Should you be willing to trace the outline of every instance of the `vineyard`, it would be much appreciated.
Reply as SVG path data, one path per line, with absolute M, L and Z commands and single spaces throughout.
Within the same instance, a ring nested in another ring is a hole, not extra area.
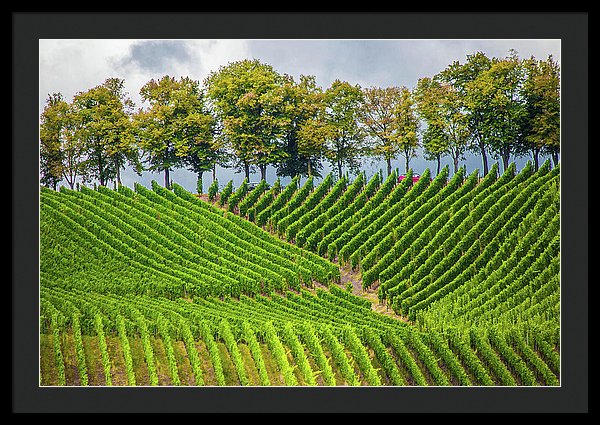
M 54 190 L 40 189 L 40 385 L 353 386 L 560 386 L 560 172 L 547 161 L 536 171 L 530 163 L 518 172 L 513 164 L 500 174 L 496 164 L 483 178 L 462 168 L 451 176 L 447 167 L 434 177 L 426 169 L 415 184 L 409 176 L 400 181 L 397 174 L 335 178 L 330 173 L 318 184 L 310 177 L 302 183 L 298 176 L 284 187 L 278 179 L 271 187 L 264 181 L 251 189 L 246 180 L 236 189 L 230 180 L 221 190 L 215 182 L 202 198 L 175 184 L 170 191 L 153 182 L 151 189 L 141 185 Z M 358 287 L 347 286 L 347 275 L 355 276 Z

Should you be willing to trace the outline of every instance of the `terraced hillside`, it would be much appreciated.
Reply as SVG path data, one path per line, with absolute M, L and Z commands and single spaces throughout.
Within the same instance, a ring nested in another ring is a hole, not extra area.
M 359 271 L 363 288 L 377 288 L 379 299 L 398 313 L 428 328 L 458 327 L 467 330 L 474 325 L 485 327 L 502 322 L 505 327 L 535 326 L 551 334 L 556 342 L 559 338 L 560 188 L 559 167 L 551 169 L 548 160 L 535 172 L 530 162 L 517 174 L 514 163 L 499 177 L 497 164 L 480 180 L 477 169 L 467 176 L 463 167 L 450 178 L 447 166 L 433 180 L 428 169 L 413 186 L 410 174 L 398 184 L 397 174 L 392 173 L 384 182 L 377 173 L 367 182 L 362 172 L 352 183 L 343 178 L 334 183 L 330 174 L 315 188 L 310 178 L 301 186 L 293 180 L 278 197 L 251 197 L 253 204 L 238 213 L 294 244 Z M 247 213 L 258 206 L 261 212 L 257 215 Z M 265 205 L 263 198 L 272 201 Z M 280 203 L 280 198 L 290 199 Z
M 311 179 L 301 186 L 298 178 L 285 187 L 230 188 L 229 196 L 215 196 L 213 205 L 175 185 L 171 192 L 153 183 L 151 190 L 142 186 L 54 191 L 40 190 L 40 383 L 49 385 L 560 385 L 558 171 L 545 165 L 535 172 L 529 166 L 517 174 L 513 166 L 498 178 L 496 167 L 480 181 L 475 173 L 466 176 L 463 170 L 448 179 L 448 169 L 430 181 L 427 171 L 414 187 L 408 178 L 398 184 L 396 176 L 334 180 L 331 176 L 315 187 Z M 364 288 L 377 288 L 380 300 L 393 310 L 382 314 L 380 305 L 342 289 L 340 268 L 353 267 L 361 274 Z

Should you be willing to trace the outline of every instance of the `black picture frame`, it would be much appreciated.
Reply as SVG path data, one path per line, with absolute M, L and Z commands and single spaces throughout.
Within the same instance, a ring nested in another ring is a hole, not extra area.
M 12 413 L 392 413 L 588 413 L 588 199 L 588 12 L 549 13 L 391 12 L 234 12 L 157 13 L 127 12 L 123 13 L 13 12 L 12 19 L 12 246 Z M 148 388 L 39 388 L 38 303 L 39 299 L 38 168 L 38 40 L 42 38 L 334 38 L 439 39 L 548 38 L 561 40 L 561 327 L 561 386 L 537 388 L 463 387 L 439 388 Z

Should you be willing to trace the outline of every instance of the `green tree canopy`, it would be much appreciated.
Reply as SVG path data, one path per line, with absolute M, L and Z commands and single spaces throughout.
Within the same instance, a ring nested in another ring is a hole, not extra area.
M 261 178 L 265 180 L 267 165 L 281 162 L 287 155 L 281 143 L 281 137 L 284 127 L 288 120 L 284 112 L 285 106 L 284 95 L 280 89 L 285 79 L 270 66 L 259 61 L 246 59 L 228 64 L 209 74 L 205 81 L 207 95 L 214 106 L 216 114 L 222 125 L 222 135 L 233 151 L 248 180 L 251 166 L 258 166 L 261 172 Z
M 397 114 L 402 112 L 403 90 L 406 88 L 394 87 L 388 87 L 384 88 L 376 87 L 363 88 L 364 100 L 360 109 L 360 120 L 365 129 L 367 136 L 370 141 L 369 148 L 371 154 L 386 161 L 388 176 L 392 171 L 391 161 L 396 157 L 404 146 L 405 139 L 401 131 L 400 124 L 404 121 Z
M 560 151 L 560 66 L 551 55 L 545 60 L 537 60 L 533 57 L 525 61 L 526 72 L 527 76 L 523 84 L 522 95 L 525 101 L 527 112 L 527 116 L 524 122 L 522 151 L 530 152 L 533 158 L 536 169 L 540 166 L 538 157 L 540 153 L 546 153 L 552 156 L 554 164 L 558 165 L 558 155 Z
M 84 181 L 90 181 L 97 180 L 100 185 L 106 185 L 111 180 L 116 180 L 118 173 L 123 164 L 123 158 L 128 156 L 133 139 L 131 122 L 125 106 L 115 85 L 115 81 L 108 80 L 105 84 L 99 85 L 87 91 L 78 93 L 74 96 L 71 110 L 74 126 L 74 137 L 83 143 L 86 154 Z
M 406 173 L 409 172 L 410 159 L 416 157 L 419 146 L 420 146 L 418 136 L 419 124 L 414 100 L 411 92 L 407 87 L 402 87 L 400 101 L 396 107 L 396 115 L 400 149 L 400 153 L 405 157 Z
M 358 173 L 360 166 L 359 159 L 365 152 L 364 141 L 365 135 L 359 124 L 359 113 L 363 100 L 363 93 L 360 85 L 352 85 L 346 81 L 335 80 L 324 93 L 325 111 L 322 122 L 317 125 L 320 133 L 325 136 L 326 155 L 332 166 L 337 168 L 339 179 L 343 176 L 342 169 L 345 165 L 353 173 Z
M 164 171 L 165 187 L 170 187 L 170 180 L 169 173 L 171 169 L 187 166 L 193 171 L 197 173 L 211 169 L 214 160 L 212 140 L 213 119 L 205 109 L 199 83 L 187 77 L 181 77 L 178 81 L 173 77 L 167 75 L 158 80 L 153 79 L 146 83 L 140 91 L 142 100 L 149 103 L 149 107 L 145 109 L 140 109 L 134 116 L 138 144 L 145 156 L 150 170 Z
M 286 75 L 284 84 L 280 88 L 283 94 L 284 102 L 284 107 L 283 111 L 285 119 L 283 126 L 282 140 L 288 156 L 277 166 L 277 175 L 282 176 L 310 175 L 321 176 L 319 171 L 322 167 L 321 160 L 325 152 L 324 139 L 312 134 L 311 124 L 316 121 L 323 111 L 324 107 L 322 89 L 316 85 L 314 76 L 301 75 L 297 84 L 292 77 Z
M 143 168 L 140 159 L 139 151 L 135 143 L 135 138 L 133 134 L 133 126 L 131 122 L 131 117 L 134 111 L 135 105 L 124 90 L 124 80 L 117 78 L 109 78 L 103 84 L 108 90 L 120 100 L 125 116 L 120 117 L 126 121 L 123 124 L 124 132 L 116 134 L 115 140 L 111 145 L 111 149 L 109 155 L 114 164 L 116 172 L 116 182 L 121 185 L 121 170 L 127 165 L 131 166 L 136 173 L 140 175 Z
M 493 110 L 490 106 L 490 99 L 486 97 L 476 81 L 482 73 L 490 69 L 493 61 L 482 52 L 478 52 L 468 55 L 464 64 L 456 60 L 439 74 L 440 81 L 450 84 L 457 90 L 460 106 L 465 111 L 470 137 L 469 149 L 481 155 L 484 175 L 488 174 L 488 149 L 487 140 L 488 136 L 486 124 L 493 115 Z
M 424 150 L 424 157 L 429 160 L 435 160 L 437 164 L 436 174 L 439 174 L 441 170 L 441 157 L 447 155 L 448 151 L 447 139 L 443 129 L 434 124 L 428 123 L 421 133 L 422 143 Z
M 55 93 L 48 96 L 45 107 L 40 118 L 40 183 L 56 190 L 58 183 L 64 178 L 73 189 L 76 179 L 82 171 L 81 164 L 84 160 L 83 151 L 78 144 L 74 144 L 69 132 L 70 106 L 64 99 L 61 93 Z
M 523 122 L 526 117 L 525 103 L 521 95 L 521 90 L 525 77 L 525 68 L 522 60 L 518 58 L 516 53 L 513 49 L 506 58 L 493 58 L 490 68 L 484 71 L 469 85 L 471 92 L 477 98 L 484 101 L 487 105 L 488 112 L 483 119 L 483 126 L 489 148 L 496 158 L 502 158 L 504 169 L 508 167 L 511 155 L 516 153 L 522 137 Z
M 459 160 L 463 159 L 468 145 L 470 133 L 468 127 L 467 116 L 461 106 L 459 95 L 456 89 L 451 85 L 440 80 L 437 75 L 432 78 L 426 77 L 420 79 L 414 92 L 418 113 L 427 126 L 423 136 L 423 145 L 427 154 L 436 159 L 438 164 L 438 174 L 440 169 L 440 159 L 442 155 L 448 154 L 453 158 L 454 172 L 458 172 Z

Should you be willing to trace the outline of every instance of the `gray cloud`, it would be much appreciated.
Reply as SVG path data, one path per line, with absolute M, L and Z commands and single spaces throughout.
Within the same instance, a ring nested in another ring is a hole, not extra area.
M 420 77 L 435 75 L 456 60 L 462 62 L 466 60 L 467 55 L 482 51 L 491 57 L 505 57 L 511 48 L 517 50 L 520 57 L 525 58 L 533 55 L 539 59 L 544 59 L 551 53 L 556 59 L 560 59 L 560 40 L 438 40 L 430 39 L 413 40 L 374 39 L 370 40 L 250 40 L 249 45 L 252 56 L 274 66 L 277 71 L 296 76 L 303 74 L 315 75 L 317 83 L 323 87 L 329 86 L 334 79 L 339 79 L 363 86 L 406 86 L 413 89 Z
M 181 64 L 191 61 L 192 56 L 185 41 L 177 40 L 150 40 L 136 43 L 130 46 L 128 54 L 116 61 L 115 66 L 116 69 L 127 69 L 133 66 L 142 71 L 157 72 L 161 72 L 172 67 L 174 61 Z

